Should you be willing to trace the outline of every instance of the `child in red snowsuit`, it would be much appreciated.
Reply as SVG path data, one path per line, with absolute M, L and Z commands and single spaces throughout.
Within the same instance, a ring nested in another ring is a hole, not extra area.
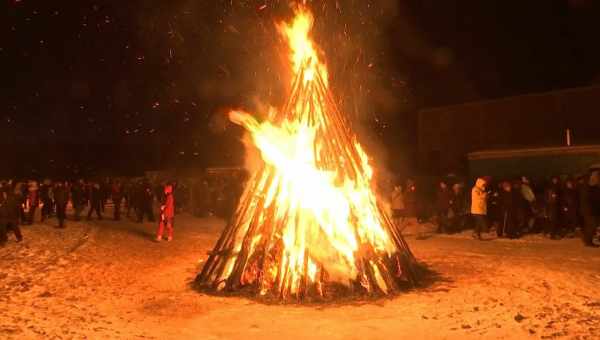
M 163 232 L 166 225 L 168 236 L 167 240 L 171 242 L 173 235 L 173 225 L 175 209 L 173 193 L 173 187 L 170 185 L 166 185 L 164 189 L 164 193 L 165 195 L 163 204 L 161 206 L 161 214 L 159 222 L 159 226 L 157 234 L 156 241 L 159 242 L 163 239 Z

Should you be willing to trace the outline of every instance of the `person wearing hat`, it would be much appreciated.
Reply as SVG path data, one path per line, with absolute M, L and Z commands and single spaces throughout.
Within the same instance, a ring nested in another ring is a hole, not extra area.
M 173 185 L 167 184 L 164 188 L 164 196 L 163 201 L 161 207 L 161 212 L 156 240 L 158 242 L 162 241 L 163 237 L 163 233 L 166 226 L 168 236 L 167 241 L 171 241 L 173 237 L 173 228 L 175 209 L 175 203 L 173 193 Z
M 486 181 L 482 178 L 478 178 L 471 192 L 471 213 L 475 227 L 473 237 L 477 239 L 481 240 L 481 232 L 487 230 L 487 202 Z

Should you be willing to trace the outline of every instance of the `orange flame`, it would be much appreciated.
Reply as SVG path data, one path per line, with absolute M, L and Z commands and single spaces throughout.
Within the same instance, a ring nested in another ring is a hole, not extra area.
M 282 112 L 270 112 L 268 121 L 260 123 L 250 114 L 240 111 L 232 111 L 229 115 L 232 121 L 245 127 L 251 135 L 253 143 L 259 150 L 264 164 L 249 183 L 240 201 L 230 233 L 225 232 L 223 244 L 215 247 L 230 254 L 221 263 L 210 258 L 201 275 L 202 279 L 216 284 L 218 290 L 234 285 L 257 284 L 261 294 L 272 292 L 282 295 L 305 293 L 311 287 L 321 290 L 324 282 L 336 282 L 348 286 L 358 282 L 369 292 L 378 291 L 386 293 L 396 288 L 391 275 L 402 275 L 400 246 L 407 248 L 378 203 L 372 188 L 373 172 L 366 153 L 348 128 L 344 118 L 338 110 L 327 88 L 327 67 L 320 61 L 316 48 L 309 35 L 314 17 L 306 10 L 300 8 L 292 22 L 277 25 L 279 31 L 288 42 L 294 78 L 290 98 Z
M 290 57 L 292 64 L 294 73 L 297 74 L 302 70 L 304 71 L 304 80 L 309 81 L 313 79 L 315 72 L 319 72 L 323 78 L 324 83 L 327 84 L 327 69 L 325 65 L 320 62 L 317 53 L 309 36 L 311 30 L 314 22 L 314 18 L 310 12 L 304 9 L 299 9 L 292 23 L 290 24 L 283 22 L 277 26 L 280 32 L 287 41 L 291 51 Z

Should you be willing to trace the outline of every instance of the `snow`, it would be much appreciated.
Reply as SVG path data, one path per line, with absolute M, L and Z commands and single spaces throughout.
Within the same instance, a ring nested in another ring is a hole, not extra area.
M 209 296 L 194 290 L 190 285 L 224 226 L 224 222 L 214 218 L 200 219 L 183 214 L 176 217 L 174 242 L 152 243 L 156 225 L 152 223 L 138 224 L 128 220 L 114 221 L 69 222 L 64 230 L 54 229 L 55 220 L 22 228 L 26 240 L 18 244 L 12 239 L 0 252 L 0 338 L 15 339 L 53 338 L 58 339 L 252 339 L 320 338 L 335 339 L 488 339 L 565 338 L 596 339 L 600 337 L 600 249 L 583 248 L 579 239 L 550 240 L 534 236 L 515 241 L 505 240 L 475 241 L 468 233 L 446 236 L 428 234 L 420 241 L 407 229 L 407 240 L 416 257 L 434 272 L 420 287 L 389 299 L 302 306 L 298 305 L 268 305 L 244 298 Z M 431 227 L 420 226 L 420 233 L 428 233 Z

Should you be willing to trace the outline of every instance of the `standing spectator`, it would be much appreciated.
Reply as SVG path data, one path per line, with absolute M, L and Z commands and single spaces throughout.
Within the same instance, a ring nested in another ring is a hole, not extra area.
M 595 171 L 590 174 L 587 182 L 580 186 L 579 191 L 579 204 L 584 223 L 583 226 L 583 237 L 582 237 L 584 245 L 588 247 L 597 247 L 599 246 L 593 243 L 593 239 L 597 228 L 598 218 L 600 215 L 600 190 L 599 186 L 600 182 L 599 173 Z
M 111 189 L 110 180 L 109 178 L 105 178 L 105 180 L 100 183 L 100 194 L 101 200 L 100 198 L 101 203 L 100 208 L 101 208 L 101 212 L 104 213 L 106 204 L 108 199 L 111 195 Z
M 25 211 L 26 204 L 27 200 L 27 190 L 25 187 L 25 183 L 21 182 L 17 182 L 14 187 L 14 188 L 13 192 L 18 199 L 19 201 L 20 206 L 19 204 L 20 221 L 23 226 L 27 223 L 27 215 Z
M 478 178 L 475 185 L 472 189 L 471 194 L 471 214 L 473 218 L 475 227 L 473 237 L 481 240 L 481 232 L 487 230 L 487 222 L 486 218 L 487 212 L 487 200 L 486 183 L 484 179 Z
M 85 186 L 85 182 L 81 179 L 72 186 L 72 203 L 74 211 L 74 219 L 79 222 L 81 218 L 80 216 L 86 202 Z
M 527 223 L 527 212 L 530 208 L 528 201 L 525 198 L 523 194 L 522 183 L 524 183 L 520 180 L 514 180 L 512 184 L 513 200 L 513 207 L 515 216 L 514 219 L 514 232 L 522 235 L 525 231 Z
M 173 193 L 173 189 L 172 185 L 167 184 L 164 188 L 164 194 L 162 202 L 160 209 L 161 213 L 157 234 L 156 241 L 158 242 L 162 241 L 164 229 L 166 228 L 168 234 L 167 241 L 171 241 L 173 237 L 173 229 L 175 210 L 175 202 Z
M 524 203 L 523 218 L 524 225 L 521 227 L 527 227 L 528 230 L 530 230 L 534 227 L 535 221 L 535 204 L 536 198 L 529 181 L 526 177 L 522 177 L 521 182 L 521 187 L 520 185 L 522 195 L 525 201 Z
M 489 188 L 488 201 L 488 212 L 487 216 L 488 224 L 492 226 L 498 230 L 503 222 L 502 209 L 501 210 L 500 194 L 502 191 L 502 186 L 503 182 L 499 182 L 495 185 L 491 184 L 491 178 L 485 182 L 488 183 L 487 188 Z
M 450 224 L 451 232 L 458 232 L 464 228 L 465 222 L 465 215 L 467 215 L 467 201 L 466 196 L 464 192 L 464 183 L 455 183 L 452 187 L 452 197 L 450 209 L 451 211 Z
M 153 222 L 155 221 L 153 211 L 153 205 L 154 197 L 152 187 L 146 179 L 142 185 L 139 200 L 140 198 L 140 205 L 138 213 L 138 223 L 143 223 L 143 217 L 147 215 L 148 221 Z
M 27 199 L 25 205 L 25 210 L 27 214 L 27 224 L 31 225 L 34 222 L 35 212 L 39 204 L 39 200 L 38 191 L 39 187 L 36 181 L 30 181 L 27 190 L 28 190 Z
M 207 217 L 211 215 L 211 191 L 208 179 L 203 179 L 200 184 L 199 188 L 198 201 L 198 207 L 200 216 Z
M 394 187 L 391 197 L 392 218 L 396 228 L 400 229 L 405 215 L 405 209 L 404 196 L 401 184 L 399 184 Z
M 417 201 L 418 203 L 417 194 L 417 188 L 415 183 L 412 179 L 408 179 L 406 185 L 406 190 L 404 193 L 404 197 L 406 213 L 407 217 L 417 217 L 418 214 L 417 209 Z
M 547 226 L 545 233 L 553 239 L 558 239 L 560 235 L 559 212 L 559 205 L 560 197 L 559 199 L 560 182 L 558 177 L 553 177 L 544 192 L 544 198 Z
M 64 224 L 66 217 L 66 209 L 69 197 L 68 187 L 64 183 L 60 181 L 56 183 L 54 190 L 54 197 L 56 204 L 56 215 L 59 223 L 58 228 L 64 228 L 66 224 Z
M 126 204 L 127 210 L 126 215 L 129 219 L 132 207 L 135 215 L 135 208 L 137 203 L 135 199 L 136 193 L 137 183 L 133 182 L 131 180 L 127 182 L 126 189 L 125 188 Z
M 19 225 L 19 217 L 20 211 L 19 207 L 20 205 L 18 196 L 9 190 L 9 188 L 4 188 L 0 194 L 0 246 L 4 246 L 7 241 L 7 232 L 12 231 L 16 238 L 17 242 L 21 242 L 23 238 Z
M 577 192 L 575 188 L 575 184 L 572 179 L 568 179 L 565 183 L 565 186 L 563 190 L 562 195 L 560 195 L 560 219 L 562 224 L 566 229 L 568 235 L 574 235 L 576 228 L 578 224 L 578 205 Z
M 500 224 L 497 229 L 497 236 L 502 238 L 505 234 L 509 238 L 516 238 L 518 235 L 516 225 L 514 200 L 515 196 L 512 190 L 512 184 L 508 181 L 504 181 L 501 185 L 502 190 L 499 194 L 499 204 L 501 216 L 501 220 Z
M 52 215 L 52 211 L 53 203 L 51 199 L 51 189 L 52 183 L 49 179 L 45 179 L 40 186 L 39 191 L 39 198 L 41 202 L 42 206 L 41 211 L 41 222 L 43 222 Z
M 438 224 L 438 233 L 447 233 L 449 230 L 449 224 L 448 219 L 450 207 L 452 203 L 452 196 L 447 184 L 445 181 L 440 181 L 436 197 L 436 209 Z
M 99 220 L 102 220 L 101 208 L 102 200 L 102 194 L 100 185 L 97 183 L 93 183 L 89 191 L 89 208 L 87 218 L 88 222 L 90 220 L 93 213 L 95 211 Z
M 121 206 L 123 198 L 123 188 L 119 180 L 115 180 L 112 186 L 111 198 L 113 202 L 114 206 L 114 218 L 115 222 L 120 220 Z

